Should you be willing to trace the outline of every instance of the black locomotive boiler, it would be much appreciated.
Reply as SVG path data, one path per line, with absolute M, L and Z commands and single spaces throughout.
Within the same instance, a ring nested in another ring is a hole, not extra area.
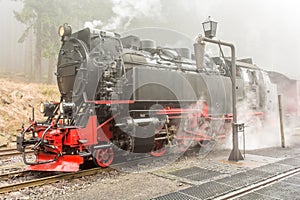
M 211 58 L 192 53 L 189 48 L 181 47 L 177 48 L 157 47 L 154 40 L 145 40 L 133 35 L 122 37 L 118 34 L 95 29 L 85 28 L 73 34 L 70 25 L 64 24 L 59 29 L 62 43 L 59 53 L 56 76 L 61 98 L 59 102 L 43 102 L 40 109 L 47 119 L 42 122 L 31 121 L 30 126 L 24 129 L 17 139 L 17 149 L 23 152 L 28 145 L 33 148 L 36 157 L 35 161 L 29 161 L 24 153 L 24 162 L 29 165 L 29 170 L 52 171 L 77 171 L 80 165 L 92 159 L 101 167 L 109 166 L 113 161 L 117 153 L 123 155 L 130 153 L 144 153 L 159 156 L 163 155 L 167 149 L 176 146 L 184 146 L 192 141 L 202 144 L 206 141 L 224 138 L 230 132 L 232 123 L 230 63 L 226 58 Z M 268 90 L 274 86 L 268 81 L 268 74 L 246 61 L 237 61 L 237 69 L 238 101 L 245 102 L 253 112 L 248 115 L 262 117 L 266 111 L 271 108 Z M 196 65 L 195 57 L 203 61 L 204 65 L 200 67 Z

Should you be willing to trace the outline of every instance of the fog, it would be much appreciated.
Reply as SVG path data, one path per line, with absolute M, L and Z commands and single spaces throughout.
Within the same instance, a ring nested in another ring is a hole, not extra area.
M 203 32 L 201 23 L 209 16 L 218 21 L 217 39 L 235 43 L 237 50 L 237 56 L 240 58 L 251 57 L 256 64 L 262 68 L 275 71 L 281 72 L 292 78 L 300 79 L 300 60 L 297 58 L 300 53 L 300 24 L 298 21 L 300 14 L 299 10 L 300 4 L 298 0 L 275 0 L 271 1 L 247 0 L 242 1 L 238 0 L 228 0 L 224 1 L 218 0 L 191 0 L 187 1 L 183 0 L 131 0 L 127 1 L 111 0 L 112 6 L 112 16 L 100 23 L 104 29 L 114 29 L 122 32 L 137 28 L 150 27 L 160 27 L 180 32 L 188 36 L 193 39 L 199 34 Z M 21 45 L 17 41 L 21 35 L 25 27 L 16 20 L 13 15 L 13 10 L 19 10 L 23 7 L 21 1 L 0 0 L 0 6 L 1 19 L 0 56 L 0 72 L 3 73 L 3 68 L 16 69 L 24 69 L 32 64 L 31 57 L 31 43 L 27 41 Z M 101 0 L 100 0 L 98 6 L 101 13 Z M 99 20 L 91 17 L 90 21 Z
M 23 31 L 25 27 L 23 25 L 16 21 L 13 15 L 13 10 L 22 8 L 22 4 L 6 0 L 0 1 L 0 11 L 1 15 L 0 22 L 1 31 L 0 44 L 0 73 L 3 73 L 4 68 L 15 69 L 15 70 L 19 69 L 23 70 L 25 66 L 24 62 L 31 63 L 26 57 L 30 57 L 29 55 L 25 55 L 27 51 L 27 44 L 21 44 L 17 42 Z
M 285 1 L 279 0 L 268 1 L 250 0 L 228 0 L 224 1 L 218 0 L 213 1 L 206 0 L 194 1 L 170 1 L 169 6 L 165 8 L 164 17 L 168 22 L 169 27 L 189 35 L 192 37 L 197 35 L 202 32 L 201 24 L 209 15 L 219 22 L 218 26 L 217 35 L 218 39 L 224 40 L 235 44 L 237 49 L 237 57 L 252 57 L 255 63 L 265 69 L 282 72 L 294 78 L 300 78 L 300 60 L 297 58 L 300 52 L 300 24 L 298 20 L 300 17 L 300 2 L 295 0 L 289 0 Z

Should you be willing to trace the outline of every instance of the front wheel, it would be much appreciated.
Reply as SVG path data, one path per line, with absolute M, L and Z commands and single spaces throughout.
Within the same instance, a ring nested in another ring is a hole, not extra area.
M 104 148 L 96 149 L 93 154 L 93 160 L 96 165 L 105 168 L 103 167 L 107 167 L 112 164 L 112 163 L 114 159 L 114 152 L 112 147 L 107 147 L 109 148 Z

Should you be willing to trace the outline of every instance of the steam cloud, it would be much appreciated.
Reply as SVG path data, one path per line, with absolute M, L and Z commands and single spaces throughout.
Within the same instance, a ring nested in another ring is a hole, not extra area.
M 272 99 L 275 99 L 274 105 L 276 106 L 271 110 L 266 113 L 267 114 L 266 119 L 261 121 L 259 118 L 250 114 L 254 112 L 249 107 L 249 102 L 244 102 L 238 105 L 238 123 L 245 123 L 245 149 L 250 150 L 266 148 L 273 147 L 280 147 L 281 145 L 280 125 L 279 118 L 278 108 L 277 95 Z M 293 131 L 297 124 L 293 121 L 288 122 L 284 121 L 285 138 L 286 146 L 290 146 L 293 145 Z M 228 149 L 232 149 L 232 135 L 230 134 L 227 138 L 227 140 L 223 147 L 223 148 Z M 244 147 L 243 140 L 243 134 L 239 132 L 239 148 L 241 151 Z
M 153 18 L 155 17 L 159 17 L 161 14 L 162 6 L 160 0 L 128 0 L 124 1 L 120 0 L 111 0 L 113 4 L 112 10 L 115 15 L 113 16 L 109 19 L 107 24 L 105 24 L 101 21 L 99 20 L 95 20 L 91 22 L 85 22 L 84 27 L 95 28 L 100 26 L 102 30 L 108 30 L 125 29 L 131 24 L 132 20 L 136 18 L 147 17 Z
M 107 30 L 126 29 L 131 23 L 134 18 L 147 17 L 159 17 L 161 12 L 162 8 L 160 0 L 138 0 L 140 1 L 132 0 L 128 0 L 124 1 L 120 0 L 111 0 L 113 4 L 112 11 L 116 15 L 111 17 L 106 25 L 104 25 L 104 23 L 99 20 L 95 20 L 92 22 L 86 22 L 84 26 L 90 28 L 94 28 L 98 26 L 102 26 L 102 28 L 100 29 Z
M 91 29 L 95 28 L 99 26 L 102 26 L 103 24 L 101 20 L 94 20 L 91 22 L 89 21 L 85 22 L 84 27 L 85 28 L 91 28 Z
M 112 0 L 113 5 L 112 10 L 114 13 L 116 15 L 109 19 L 108 24 L 103 27 L 102 29 L 107 30 L 114 30 L 118 28 L 122 28 L 126 29 L 130 24 L 133 19 L 139 17 L 155 17 L 160 15 L 162 7 L 161 4 L 160 0 L 138 0 L 140 1 L 132 0 L 128 0 L 124 1 L 120 0 Z

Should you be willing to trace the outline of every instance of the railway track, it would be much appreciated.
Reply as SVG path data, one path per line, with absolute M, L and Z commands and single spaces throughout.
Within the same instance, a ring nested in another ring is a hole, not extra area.
M 8 157 L 22 155 L 22 153 L 18 151 L 14 148 L 2 148 L 4 149 L 0 149 L 0 160 L 2 160 Z M 26 150 L 27 153 L 31 153 L 34 151 L 32 150 Z
M 137 170 L 138 164 L 146 164 L 144 165 L 151 164 L 155 159 L 157 163 L 158 162 L 162 162 L 167 158 L 159 157 L 146 157 L 142 159 L 139 158 L 129 161 L 117 163 L 112 165 L 111 168 L 93 168 L 70 173 L 63 173 L 49 176 L 45 174 L 46 177 L 38 178 L 17 183 L 13 183 L 8 185 L 0 186 L 0 194 L 15 191 L 29 187 L 41 186 L 41 185 L 54 183 L 62 180 L 66 180 L 78 178 L 85 176 L 93 175 L 99 173 L 111 171 L 116 170 L 121 170 L 128 169 L 124 171 L 132 171 L 128 168 L 134 168 L 131 170 Z M 4 181 L 8 180 L 12 178 L 22 177 L 30 175 L 34 175 L 35 171 L 18 171 L 14 172 L 11 172 L 3 174 L 0 174 L 0 181 Z M 42 173 L 41 171 L 36 173 Z
M 0 187 L 0 194 L 15 191 L 29 187 L 40 186 L 40 185 L 49 184 L 57 182 L 61 180 L 67 180 L 71 179 L 78 178 L 85 176 L 95 175 L 95 174 L 114 170 L 110 168 L 91 168 L 93 169 L 81 170 L 77 172 L 67 173 L 66 173 L 55 175 L 40 178 L 24 181 L 19 183 L 15 183 L 3 186 Z M 1 175 L 1 179 L 8 178 L 12 176 L 19 176 L 21 172 L 23 176 L 24 175 L 32 172 L 29 171 L 24 171 L 20 172 L 14 172 Z
M 13 177 L 21 176 L 25 176 L 29 174 L 30 173 L 32 172 L 28 171 L 24 170 L 26 171 L 15 171 L 6 173 L 0 174 L 0 181 L 4 181 L 9 179 Z
M 249 186 L 243 187 L 234 191 L 228 193 L 217 197 L 214 199 L 219 200 L 235 199 L 241 197 L 246 194 L 252 192 L 261 188 L 269 186 L 276 182 L 300 173 L 300 168 L 296 168 L 283 173 L 277 175 L 261 181 L 255 183 Z
M 134 159 L 130 161 L 113 164 L 111 168 L 94 168 L 85 170 L 81 170 L 77 172 L 73 173 L 49 174 L 39 174 L 46 176 L 41 178 L 35 178 L 34 175 L 35 172 L 29 171 L 23 171 L 11 172 L 4 174 L 0 174 L 0 180 L 3 181 L 20 177 L 34 176 L 33 180 L 27 180 L 19 183 L 15 183 L 8 185 L 0 186 L 0 194 L 15 191 L 29 187 L 34 187 L 57 182 L 61 180 L 65 180 L 74 179 L 86 176 L 94 175 L 98 173 L 106 172 L 116 170 L 123 170 L 129 166 L 136 166 L 132 168 L 136 171 L 138 166 L 145 164 L 145 166 L 151 163 L 153 164 L 153 159 L 156 162 L 163 162 L 166 158 L 161 157 L 154 159 L 151 157 L 147 157 L 141 160 L 139 159 Z M 276 182 L 300 173 L 300 167 L 287 171 L 273 176 L 254 183 L 248 186 L 237 189 L 216 197 L 214 198 L 219 200 L 224 199 L 234 199 L 242 196 L 248 193 L 259 189 L 271 185 Z

